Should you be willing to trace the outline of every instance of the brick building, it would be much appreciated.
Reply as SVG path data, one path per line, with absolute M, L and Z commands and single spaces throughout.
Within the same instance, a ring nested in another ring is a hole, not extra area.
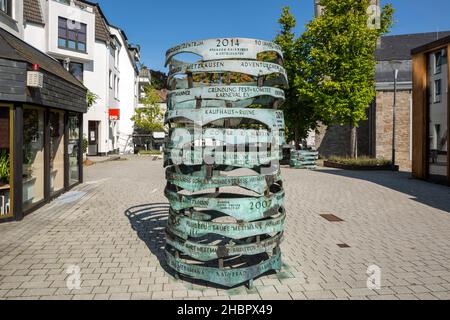
M 396 121 L 396 161 L 402 171 L 411 171 L 412 151 L 412 116 L 412 63 L 411 50 L 427 43 L 450 35 L 450 31 L 440 32 L 387 36 L 381 38 L 379 47 L 376 53 L 377 64 L 376 69 L 376 100 L 367 108 L 367 116 L 368 120 L 361 123 L 358 129 L 358 154 L 391 160 L 392 154 L 393 103 L 394 93 L 394 70 L 398 69 Z M 333 155 L 346 156 L 350 154 L 350 126 L 333 126 L 331 127 L 321 127 L 315 139 L 315 146 L 320 152 L 323 157 L 328 157 Z

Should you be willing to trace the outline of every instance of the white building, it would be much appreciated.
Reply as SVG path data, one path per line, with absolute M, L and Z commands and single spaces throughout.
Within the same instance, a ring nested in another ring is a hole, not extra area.
M 116 64 L 115 68 L 117 73 L 115 89 L 116 88 L 115 96 L 119 105 L 115 105 L 120 108 L 120 120 L 118 126 L 115 127 L 115 132 L 118 138 L 117 144 L 121 153 L 133 153 L 134 149 L 133 138 L 134 124 L 131 119 L 137 106 L 139 101 L 138 92 L 138 85 L 139 71 L 136 64 L 139 59 L 140 51 L 138 47 L 133 47 L 128 44 L 128 40 L 124 31 L 116 27 L 110 25 L 111 33 L 117 41 L 117 47 L 122 49 L 118 50 L 118 55 L 115 60 Z
M 10 33 L 22 39 L 23 39 L 23 23 L 24 9 L 23 0 L 18 1 L 14 0 L 0 0 L 0 27 L 4 29 Z
M 137 104 L 136 94 L 137 78 L 136 63 L 139 56 L 139 48 L 130 48 L 124 32 L 109 24 L 99 5 L 91 2 L 78 0 L 24 0 L 24 40 L 44 52 L 61 61 L 71 73 L 81 81 L 97 98 L 95 103 L 84 117 L 84 134 L 88 140 L 88 155 L 103 155 L 129 151 L 126 145 L 126 138 L 132 125 L 129 120 Z

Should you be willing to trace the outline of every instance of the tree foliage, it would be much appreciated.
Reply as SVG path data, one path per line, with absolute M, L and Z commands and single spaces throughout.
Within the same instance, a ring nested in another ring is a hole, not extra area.
M 309 98 L 303 95 L 300 87 L 303 75 L 300 68 L 306 58 L 305 56 L 300 55 L 300 51 L 298 48 L 300 43 L 294 32 L 296 25 L 296 20 L 290 11 L 289 7 L 284 7 L 279 22 L 281 29 L 278 35 L 276 36 L 275 41 L 282 49 L 284 58 L 284 67 L 287 73 L 290 86 L 289 89 L 285 90 L 286 100 L 282 108 L 285 114 L 287 130 L 287 138 L 295 141 L 298 148 L 300 141 L 308 135 L 309 130 L 314 129 L 318 120 L 314 107 Z
M 96 102 L 98 98 L 98 96 L 94 93 L 89 90 L 88 90 L 86 94 L 86 103 L 88 107 L 88 109 L 93 106 Z
M 136 109 L 135 113 L 131 120 L 134 121 L 136 128 L 141 131 L 147 133 L 162 131 L 164 127 L 163 120 L 163 113 L 160 107 L 160 97 L 156 89 L 151 86 L 146 86 L 144 89 L 145 94 L 141 101 L 144 106 L 145 107 Z
M 389 4 L 383 7 L 378 28 L 375 21 L 369 15 L 370 0 L 321 0 L 320 3 L 324 8 L 323 14 L 307 24 L 306 30 L 299 39 L 297 49 L 300 56 L 300 70 L 302 75 L 296 79 L 295 85 L 298 89 L 300 95 L 304 97 L 314 105 L 321 121 L 326 124 L 349 124 L 353 126 L 358 126 L 359 122 L 366 119 L 366 109 L 375 97 L 375 71 L 376 61 L 374 56 L 379 37 L 388 31 L 392 25 L 393 7 Z
M 370 0 L 321 0 L 321 5 L 325 7 L 323 15 L 313 20 L 306 25 L 306 31 L 297 39 L 294 32 L 297 22 L 288 7 L 284 8 L 279 22 L 282 28 L 274 41 L 281 46 L 284 54 L 284 65 L 288 74 L 290 85 L 290 89 L 286 91 L 287 100 L 283 107 L 285 114 L 289 137 L 295 140 L 297 145 L 302 138 L 306 138 L 310 130 L 317 128 L 318 123 L 330 124 L 349 124 L 356 127 L 360 121 L 366 118 L 365 110 L 375 97 L 375 69 L 376 63 L 374 55 L 379 37 L 388 31 L 392 24 L 393 9 L 391 5 L 385 5 L 382 11 L 378 29 L 371 26 L 378 21 L 373 21 L 369 15 Z

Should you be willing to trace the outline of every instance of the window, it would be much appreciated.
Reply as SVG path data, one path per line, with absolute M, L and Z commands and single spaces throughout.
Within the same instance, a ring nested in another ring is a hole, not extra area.
M 109 74 L 109 88 L 112 89 L 113 89 L 114 85 L 114 79 L 112 71 L 110 69 Z
M 113 87 L 114 93 L 114 97 L 116 97 L 117 87 L 117 78 L 114 74 L 114 80 L 113 84 L 114 88 Z
M 118 77 L 117 81 L 117 85 L 116 90 L 117 94 L 116 92 L 116 98 L 119 99 L 120 87 L 120 80 Z
M 439 80 L 435 80 L 434 85 L 434 102 L 437 103 L 441 101 L 442 86 L 442 82 L 439 78 Z
M 119 97 L 119 88 L 120 80 L 116 75 L 114 78 L 115 86 L 114 92 L 114 96 L 117 100 Z
M 44 163 L 45 159 L 44 134 L 45 130 L 45 109 L 34 107 L 25 107 L 23 111 L 23 192 L 23 209 L 26 211 L 43 201 L 45 197 L 44 189 L 45 181 L 45 167 Z
M 72 186 L 80 181 L 80 173 L 79 169 L 80 161 L 79 153 L 80 149 L 80 145 L 79 141 L 80 137 L 80 118 L 78 114 L 74 113 L 69 113 L 68 120 L 68 131 L 69 135 L 68 140 L 69 165 L 69 185 Z
M 4 12 L 6 14 L 11 17 L 12 17 L 12 0 L 0 0 L 0 11 Z
M 81 23 L 73 20 L 69 20 L 65 18 L 59 17 L 58 24 L 58 47 L 71 50 L 82 52 L 86 52 L 86 36 L 87 28 L 86 24 Z
M 69 72 L 76 78 L 81 82 L 83 82 L 83 76 L 84 66 L 82 63 L 70 62 L 69 65 Z
M 440 51 L 434 54 L 434 67 L 435 65 L 434 73 L 436 74 L 441 73 L 442 66 L 443 60 L 443 58 L 442 51 Z

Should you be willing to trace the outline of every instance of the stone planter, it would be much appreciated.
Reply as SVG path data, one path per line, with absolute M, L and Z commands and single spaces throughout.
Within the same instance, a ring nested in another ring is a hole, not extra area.
M 328 161 L 324 161 L 324 167 L 340 169 L 346 170 L 359 171 L 392 171 L 392 165 L 365 166 L 351 165 L 343 164 L 335 162 Z M 399 171 L 399 166 L 395 166 L 395 171 Z

